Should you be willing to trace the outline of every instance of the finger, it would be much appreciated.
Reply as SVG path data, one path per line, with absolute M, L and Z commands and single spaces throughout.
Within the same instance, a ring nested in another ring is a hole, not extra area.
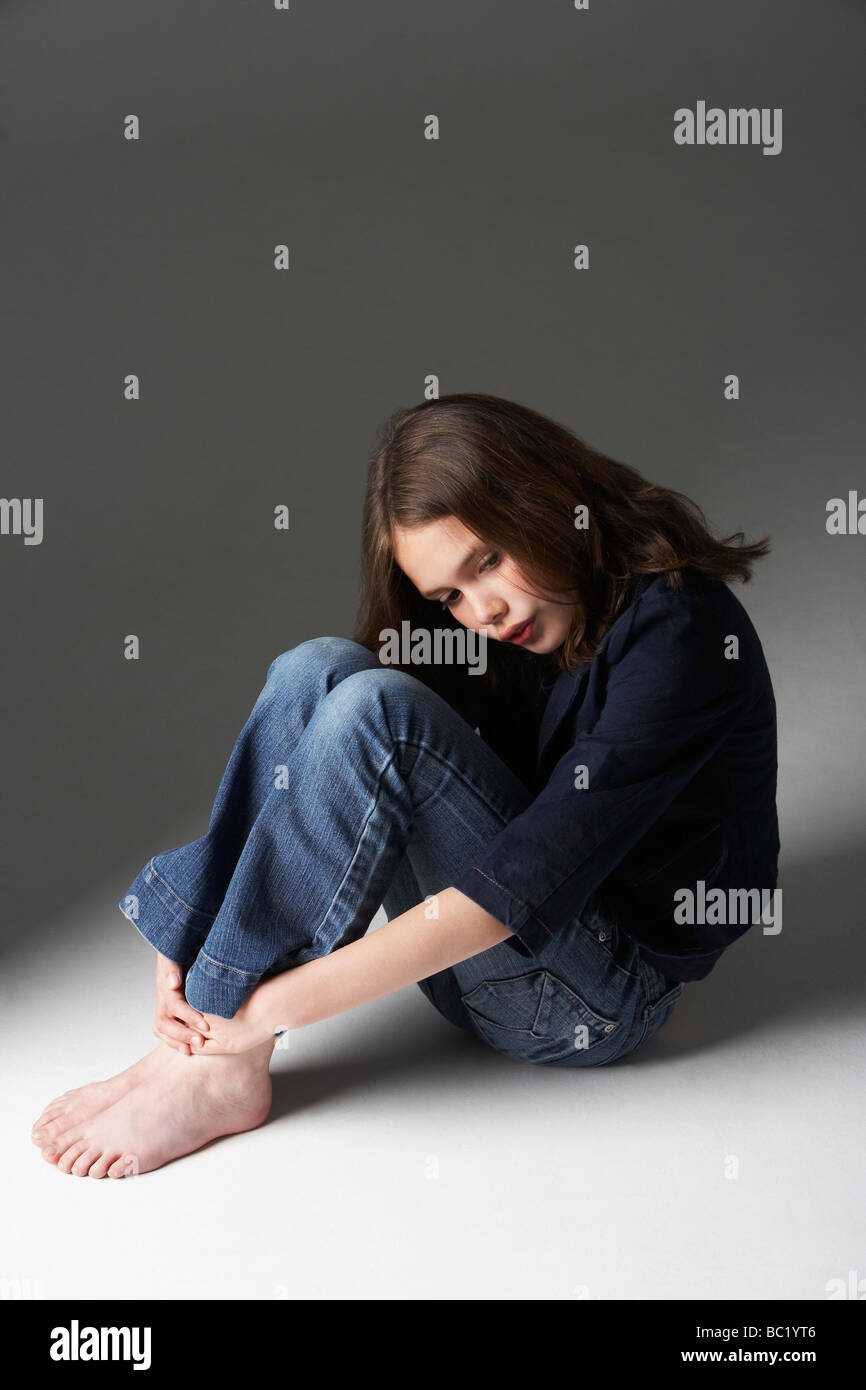
M 155 1025 L 152 1030 L 153 1034 L 161 1041 L 180 1053 L 187 1056 L 191 1055 L 189 1046 L 183 1042 L 178 1042 L 166 1034 Z
M 158 989 L 156 997 L 157 1013 L 167 1019 L 177 1019 L 187 1027 L 195 1029 L 200 1032 L 206 1032 L 210 1029 L 208 1022 L 200 1012 L 188 1004 L 182 991 Z
M 179 1020 L 199 1032 L 205 1033 L 209 1032 L 209 1025 L 207 1021 L 201 1014 L 186 1003 L 182 995 L 179 999 L 174 999 L 170 1002 L 166 1011 Z
M 207 1032 L 209 1028 L 208 1022 L 200 1012 L 188 1004 L 178 977 L 178 984 L 176 988 L 166 989 L 159 995 L 162 1012 L 180 1018 L 191 1026 L 202 1032 Z
M 159 1014 L 156 1021 L 166 1040 L 191 1044 L 201 1040 L 201 1034 L 191 1031 L 188 1026 L 180 1022 L 170 1015 Z

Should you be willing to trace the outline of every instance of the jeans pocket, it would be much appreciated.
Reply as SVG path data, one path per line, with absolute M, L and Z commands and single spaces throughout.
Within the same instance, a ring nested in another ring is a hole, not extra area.
M 596 1012 L 571 988 L 549 970 L 539 969 L 522 975 L 483 982 L 461 997 L 476 1032 L 496 1050 L 532 1063 L 549 1064 L 575 1058 L 576 1052 L 594 1062 L 610 1052 L 620 1030 L 620 1023 Z
M 609 963 L 609 967 L 630 981 L 633 987 L 640 979 L 638 953 L 636 943 L 621 927 L 612 914 L 600 907 L 594 899 L 586 904 L 579 917 L 573 920 L 575 931 L 591 936 L 594 951 L 601 954 Z

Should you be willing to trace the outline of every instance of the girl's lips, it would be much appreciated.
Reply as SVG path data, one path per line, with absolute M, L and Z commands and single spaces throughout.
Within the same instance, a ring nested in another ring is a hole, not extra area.
M 530 619 L 510 637 L 506 637 L 504 640 L 520 644 L 524 643 L 532 638 L 535 619 Z

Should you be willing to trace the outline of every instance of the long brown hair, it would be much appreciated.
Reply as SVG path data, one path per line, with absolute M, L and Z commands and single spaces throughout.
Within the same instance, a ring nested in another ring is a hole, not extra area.
M 769 552 L 771 536 L 747 546 L 740 531 L 720 541 L 711 536 L 703 510 L 683 494 L 648 481 L 638 471 L 595 450 L 562 425 L 523 405 L 487 394 L 455 393 L 392 412 L 381 430 L 369 466 L 362 527 L 362 595 L 354 639 L 371 650 L 380 651 L 382 629 L 400 630 L 401 621 L 428 630 L 462 626 L 435 600 L 424 599 L 393 558 L 392 527 L 414 527 L 448 516 L 457 517 L 472 533 L 512 558 L 544 598 L 575 603 L 575 614 L 565 642 L 548 664 L 563 671 L 590 660 L 608 627 L 621 610 L 637 575 L 663 573 L 671 589 L 682 590 L 686 566 L 718 580 L 750 580 L 752 563 Z M 490 639 L 486 674 L 469 676 L 465 668 L 427 665 L 406 667 L 472 720 L 490 692 L 502 692 L 525 676 L 534 654 Z M 576 528 L 576 507 L 587 507 L 589 526 Z

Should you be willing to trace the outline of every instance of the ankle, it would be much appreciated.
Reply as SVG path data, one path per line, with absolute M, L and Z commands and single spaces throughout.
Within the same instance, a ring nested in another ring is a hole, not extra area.
M 227 1076 L 247 1077 L 251 1074 L 268 1074 L 270 1059 L 275 1047 L 275 1039 L 269 1038 L 263 1043 L 236 1054 L 228 1053 L 214 1053 L 210 1054 L 193 1051 L 189 1060 L 204 1061 L 213 1071 L 217 1071 Z

